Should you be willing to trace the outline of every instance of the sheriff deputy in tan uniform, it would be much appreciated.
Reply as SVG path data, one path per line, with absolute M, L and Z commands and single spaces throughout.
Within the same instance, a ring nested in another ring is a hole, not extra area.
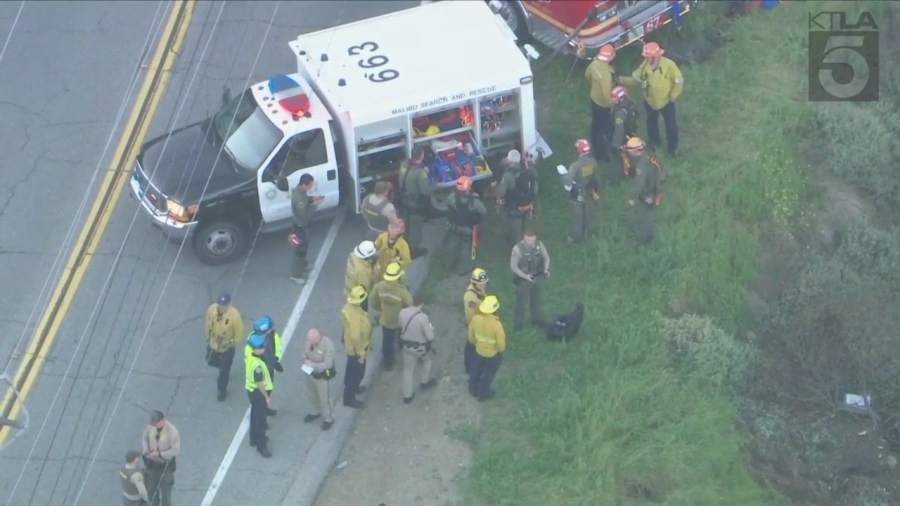
M 168 421 L 163 413 L 157 410 L 152 413 L 150 423 L 145 429 L 142 436 L 142 444 L 150 506 L 172 506 L 171 496 L 174 483 L 174 473 L 176 469 L 176 458 L 180 451 L 180 436 L 178 430 L 172 423 Z
M 324 415 L 324 419 L 321 428 L 324 431 L 330 430 L 334 422 L 332 414 L 332 405 L 330 393 L 330 380 L 336 377 L 336 369 L 334 365 L 334 345 L 331 339 L 322 335 L 318 329 L 312 328 L 307 332 L 304 356 L 304 365 L 313 368 L 307 379 L 307 388 L 310 404 L 316 411 L 304 417 L 304 423 L 310 423 Z
M 348 257 L 345 274 L 345 296 L 349 298 L 350 292 L 354 286 L 361 286 L 365 289 L 366 293 L 370 292 L 374 284 L 375 276 L 375 267 L 377 259 L 377 251 L 373 242 L 368 240 L 364 240 L 358 245 Z M 366 299 L 359 305 L 365 313 L 368 311 L 368 299 Z
M 391 370 L 395 364 L 395 353 L 398 343 L 397 339 L 401 329 L 398 318 L 400 310 L 412 304 L 412 296 L 408 289 L 401 281 L 404 273 L 399 263 L 391 262 L 385 269 L 382 281 L 378 282 L 373 288 L 370 297 L 372 308 L 378 315 L 378 321 L 382 328 L 382 365 L 385 370 Z
M 235 348 L 244 338 L 244 328 L 240 313 L 231 303 L 231 295 L 224 291 L 213 305 L 209 306 L 206 315 L 206 334 L 208 343 L 207 362 L 211 367 L 216 367 L 219 372 L 217 380 L 218 395 L 217 400 L 221 402 L 226 399 L 228 381 L 235 353 Z
M 120 469 L 119 474 L 123 488 L 123 502 L 124 506 L 142 506 L 147 504 L 148 500 L 148 496 L 144 481 L 144 473 L 140 466 L 141 456 L 141 452 L 135 450 L 131 450 L 126 453 L 124 466 Z
M 463 305 L 466 329 L 468 328 L 473 316 L 479 313 L 479 306 L 486 296 L 486 286 L 488 282 L 488 277 L 486 271 L 481 268 L 475 268 L 472 272 L 469 284 L 464 293 L 463 300 Z M 471 374 L 472 366 L 475 356 L 475 345 L 467 340 L 464 352 L 464 365 L 466 374 Z
M 428 315 L 423 310 L 424 301 L 421 295 L 417 294 L 413 299 L 412 305 L 401 310 L 398 317 L 402 330 L 400 337 L 400 341 L 403 348 L 403 395 L 405 404 L 411 403 L 414 398 L 413 381 L 417 364 L 422 362 L 422 380 L 419 385 L 421 389 L 426 390 L 436 385 L 436 380 L 430 377 L 432 361 L 434 334 L 433 328 Z

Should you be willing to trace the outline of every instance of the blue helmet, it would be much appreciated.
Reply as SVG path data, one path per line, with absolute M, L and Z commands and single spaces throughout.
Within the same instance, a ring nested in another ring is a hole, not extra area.
M 266 315 L 261 317 L 255 321 L 253 328 L 256 333 L 266 334 L 274 328 L 274 323 L 271 317 Z
M 247 339 L 247 343 L 253 348 L 257 349 L 259 348 L 263 348 L 265 344 L 265 337 L 257 333 L 252 333 Z

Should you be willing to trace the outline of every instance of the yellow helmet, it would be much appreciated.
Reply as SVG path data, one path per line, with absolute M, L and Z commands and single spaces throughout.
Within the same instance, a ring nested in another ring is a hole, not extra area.
M 643 150 L 645 146 L 643 140 L 638 137 L 634 136 L 628 139 L 626 143 L 626 150 L 633 152 L 635 152 Z
M 488 282 L 488 277 L 486 272 L 484 269 L 475 267 L 471 274 L 471 281 L 476 282 Z
M 486 314 L 493 314 L 498 310 L 500 306 L 499 301 L 497 297 L 493 295 L 488 295 L 484 299 L 479 306 L 480 312 Z
M 347 299 L 347 302 L 353 304 L 361 304 L 367 297 L 367 291 L 365 287 L 361 285 L 355 285 L 350 291 L 350 293 Z
M 391 262 L 386 266 L 383 278 L 388 281 L 394 281 L 399 279 L 403 274 L 403 270 L 398 262 Z

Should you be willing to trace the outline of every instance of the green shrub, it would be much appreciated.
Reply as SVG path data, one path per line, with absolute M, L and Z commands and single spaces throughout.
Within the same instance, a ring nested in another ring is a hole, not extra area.
M 890 204 L 900 203 L 900 179 L 897 168 L 900 163 L 900 145 L 895 141 L 900 135 L 900 113 L 898 109 L 898 94 L 891 97 L 884 97 L 881 102 L 864 104 L 843 102 L 818 105 L 816 117 L 830 148 L 828 167 L 837 177 L 854 184 L 875 196 L 880 201 Z
M 670 350 L 677 364 L 686 370 L 706 379 L 716 386 L 723 385 L 735 387 L 741 385 L 749 368 L 754 364 L 756 352 L 753 344 L 741 342 L 732 335 L 717 327 L 710 317 L 686 314 L 674 319 L 660 317 L 661 329 L 670 346 Z
M 762 340 L 767 369 L 765 376 L 772 390 L 784 398 L 830 405 L 841 402 L 844 393 L 851 392 L 880 395 L 884 406 L 900 407 L 900 395 L 894 393 L 898 385 L 896 372 L 900 367 L 900 344 L 895 338 L 898 286 L 897 237 L 864 224 L 849 231 L 834 254 L 829 256 L 814 252 L 805 255 L 800 261 L 805 265 L 797 285 L 783 294 Z

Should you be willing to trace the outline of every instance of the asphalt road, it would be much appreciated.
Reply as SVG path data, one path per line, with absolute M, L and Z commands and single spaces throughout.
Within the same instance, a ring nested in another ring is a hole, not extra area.
M 247 262 L 216 268 L 199 265 L 189 248 L 165 241 L 138 211 L 137 202 L 126 193 L 117 203 L 113 217 L 27 403 L 29 425 L 0 452 L 0 502 L 11 504 L 111 504 L 119 502 L 120 488 L 116 474 L 126 450 L 140 448 L 140 434 L 152 409 L 163 409 L 182 432 L 175 491 L 178 504 L 200 504 L 248 406 L 242 387 L 242 361 L 235 360 L 229 398 L 221 404 L 215 400 L 215 371 L 205 365 L 202 313 L 220 290 L 230 290 L 246 321 L 269 313 L 282 328 L 301 291 L 287 279 L 289 253 L 282 234 L 260 236 Z M 160 22 L 157 3 L 120 2 L 27 2 L 0 65 L 0 142 L 4 155 L 0 177 L 0 250 L 2 358 L 14 357 L 16 338 L 33 330 L 35 316 L 32 311 L 83 198 L 95 190 L 94 170 L 108 165 L 109 150 L 103 153 L 137 63 L 145 60 L 147 33 Z M 199 2 L 168 89 L 150 129 L 150 137 L 204 117 L 217 108 L 224 83 L 234 91 L 296 66 L 286 42 L 298 34 L 413 6 L 419 2 L 230 2 Z M 345 218 L 299 322 L 273 397 L 280 414 L 270 421 L 274 458 L 264 461 L 243 441 L 214 504 L 279 504 L 294 484 L 309 450 L 322 446 L 318 425 L 305 426 L 300 419 L 308 411 L 297 351 L 308 327 L 316 325 L 332 336 L 339 336 L 339 310 L 345 258 L 364 230 L 359 217 Z M 10 27 L 20 4 L 0 2 L 0 36 Z M 324 220 L 313 233 L 313 255 L 317 254 L 331 223 Z M 341 430 L 326 435 L 326 443 L 338 446 Z M 425 266 L 418 260 L 410 277 L 419 278 Z M 341 407 L 335 416 L 349 419 Z

